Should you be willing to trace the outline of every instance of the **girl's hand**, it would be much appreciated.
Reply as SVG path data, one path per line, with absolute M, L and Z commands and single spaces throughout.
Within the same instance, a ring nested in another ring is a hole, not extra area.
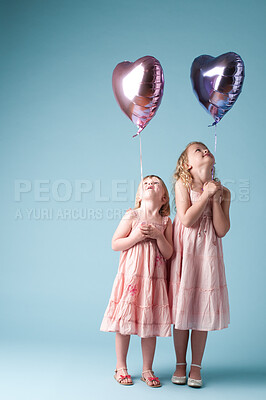
M 145 238 L 156 239 L 156 240 L 160 238 L 162 236 L 162 232 L 152 224 L 147 224 L 143 223 L 142 225 L 141 223 L 140 229 L 142 233 L 145 237 Z
M 221 191 L 221 183 L 213 180 L 212 181 L 206 182 L 203 187 L 203 193 L 206 193 L 208 197 L 209 198 L 210 198 L 214 195 L 219 191 Z
M 130 234 L 130 238 L 133 239 L 134 244 L 138 244 L 137 243 L 142 241 L 147 238 L 146 237 L 142 231 L 140 226 L 137 226 Z
M 223 189 L 221 185 L 221 188 L 218 190 L 217 191 L 213 196 L 213 201 L 217 201 L 221 203 L 223 200 Z

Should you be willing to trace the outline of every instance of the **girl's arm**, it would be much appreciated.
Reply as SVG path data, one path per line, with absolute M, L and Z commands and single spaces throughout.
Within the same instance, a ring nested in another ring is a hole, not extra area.
M 121 251 L 126 250 L 133 246 L 140 241 L 144 239 L 145 239 L 145 237 L 138 227 L 133 231 L 132 230 L 132 225 L 133 219 L 128 212 L 123 217 L 118 226 L 113 236 L 112 241 L 112 249 L 115 251 Z
M 220 204 L 220 199 L 221 191 L 218 191 L 213 197 L 213 223 L 216 233 L 218 237 L 224 237 L 229 230 L 230 228 L 230 224 L 229 211 L 231 195 L 229 190 L 227 188 L 223 187 L 223 191 L 222 192 L 223 198 L 221 203 Z
M 165 259 L 169 259 L 171 256 L 173 252 L 172 235 L 172 223 L 170 219 L 171 218 L 169 218 L 164 232 L 162 232 L 152 224 L 146 224 L 141 226 L 140 229 L 146 238 L 156 239 L 157 243 L 157 245 L 162 255 Z
M 212 193 L 216 190 L 216 186 L 213 181 L 209 182 L 205 185 L 202 193 L 197 202 L 192 205 L 191 203 L 189 194 L 187 189 L 182 182 L 180 178 L 175 185 L 175 197 L 177 213 L 180 221 L 186 227 L 191 227 L 199 218 L 202 214 L 205 208 L 209 198 L 215 193 Z
M 169 217 L 165 231 L 157 239 L 157 244 L 160 251 L 163 257 L 167 260 L 171 257 L 173 252 L 172 233 L 172 223 Z

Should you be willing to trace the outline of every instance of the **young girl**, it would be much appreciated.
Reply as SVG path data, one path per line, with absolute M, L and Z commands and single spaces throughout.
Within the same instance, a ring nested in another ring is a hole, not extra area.
M 228 231 L 230 227 L 229 213 L 230 199 L 230 191 L 222 185 L 217 179 L 213 179 L 215 158 L 202 142 L 191 142 L 179 157 L 174 175 L 175 181 L 175 197 L 177 213 L 173 225 L 174 251 L 171 263 L 169 294 L 169 300 L 172 316 L 174 343 L 177 363 L 172 382 L 178 384 L 186 384 L 186 354 L 190 328 L 191 330 L 192 363 L 187 383 L 193 387 L 201 387 L 202 383 L 200 369 L 208 331 L 220 330 L 229 326 L 229 306 L 221 239 Z
M 115 279 L 110 300 L 101 325 L 101 331 L 116 332 L 116 347 L 117 363 L 114 377 L 121 385 L 133 385 L 132 379 L 127 370 L 127 364 L 126 360 L 131 333 L 141 337 L 143 361 L 143 368 L 141 380 L 151 387 L 161 387 L 160 380 L 153 374 L 152 367 L 156 343 L 156 336 L 171 336 L 171 328 L 170 313 L 167 293 L 166 272 L 166 260 L 170 258 L 173 250 L 172 243 L 172 224 L 170 218 L 169 194 L 163 181 L 157 176 L 151 175 L 144 178 L 137 191 L 135 209 L 127 212 L 122 219 L 112 239 L 112 248 L 116 251 L 121 251 L 118 273 Z

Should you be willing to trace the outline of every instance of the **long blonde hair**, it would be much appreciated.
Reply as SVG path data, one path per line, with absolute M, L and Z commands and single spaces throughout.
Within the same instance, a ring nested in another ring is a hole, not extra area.
M 188 160 L 187 151 L 190 146 L 194 144 L 202 145 L 208 149 L 209 152 L 209 150 L 205 144 L 201 142 L 195 141 L 189 143 L 181 154 L 177 161 L 176 168 L 173 175 L 173 187 L 178 179 L 180 179 L 187 188 L 187 189 L 191 189 L 193 179 L 191 174 L 187 168 L 188 162 Z M 215 168 L 213 165 L 213 177 L 215 176 Z M 212 178 L 217 181 L 218 179 L 219 178 Z
M 143 178 L 143 183 L 146 179 L 151 178 L 155 178 L 159 179 L 162 184 L 164 191 L 164 196 L 166 197 L 166 201 L 165 202 L 161 207 L 159 211 L 160 215 L 162 216 L 166 216 L 170 215 L 170 209 L 169 194 L 166 186 L 162 179 L 158 176 L 154 175 L 148 175 Z M 138 187 L 136 195 L 135 204 L 135 208 L 133 209 L 137 209 L 141 207 L 141 200 L 140 196 L 142 188 L 142 181 L 141 181 Z

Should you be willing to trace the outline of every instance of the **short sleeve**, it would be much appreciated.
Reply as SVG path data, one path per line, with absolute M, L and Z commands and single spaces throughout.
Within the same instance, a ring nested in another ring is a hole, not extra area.
M 123 218 L 126 219 L 136 219 L 138 214 L 137 214 L 136 210 L 134 210 L 130 209 L 125 212 L 127 213 L 125 213 Z

